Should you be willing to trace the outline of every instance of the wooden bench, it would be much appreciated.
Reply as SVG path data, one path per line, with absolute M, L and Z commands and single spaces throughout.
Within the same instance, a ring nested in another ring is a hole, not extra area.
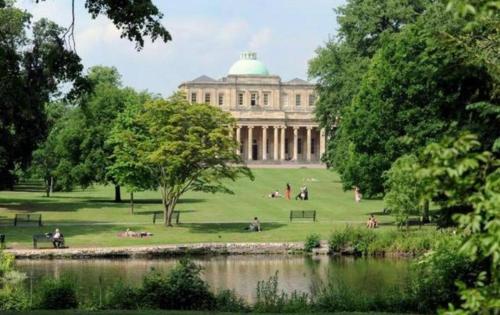
M 398 227 L 401 228 L 405 226 L 407 228 L 409 228 L 411 226 L 418 225 L 420 229 L 421 228 L 423 224 L 423 220 L 422 216 L 416 216 L 412 215 L 414 216 L 409 216 L 406 220 L 406 221 L 398 223 Z
M 46 233 L 48 234 L 39 234 L 33 235 L 33 248 L 38 248 L 38 243 L 40 243 L 44 242 L 49 243 L 52 245 L 54 240 L 51 233 Z M 64 247 L 64 239 L 63 237 L 60 241 L 60 243 L 59 247 Z
M 33 225 L 42 226 L 42 215 L 40 214 L 15 214 L 14 222 L 14 226 L 25 225 Z
M 289 219 L 291 223 L 293 219 L 312 219 L 314 223 L 316 220 L 316 210 L 292 210 L 291 212 L 290 210 L 290 215 Z
M 163 221 L 164 219 L 164 213 L 163 211 L 159 211 L 154 213 L 153 214 L 153 224 L 156 224 L 156 221 Z M 173 211 L 172 216 L 172 220 L 175 220 L 175 224 L 179 224 L 180 216 L 180 211 Z

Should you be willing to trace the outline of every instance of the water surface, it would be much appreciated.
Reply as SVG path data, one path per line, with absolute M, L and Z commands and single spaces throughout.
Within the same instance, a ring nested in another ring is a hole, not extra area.
M 212 289 L 233 289 L 241 296 L 250 301 L 254 301 L 258 281 L 266 280 L 278 272 L 280 289 L 290 292 L 294 291 L 309 292 L 314 283 L 335 280 L 363 293 L 373 294 L 382 290 L 403 285 L 405 277 L 408 273 L 409 261 L 404 259 L 395 259 L 353 258 L 349 257 L 335 258 L 324 256 L 313 257 L 274 255 L 247 255 L 243 256 L 223 256 L 194 258 L 194 262 L 203 267 L 203 277 L 209 284 Z M 165 272 L 171 269 L 178 261 L 177 257 L 163 259 L 107 259 L 85 260 L 20 260 L 16 261 L 17 268 L 29 276 L 25 283 L 35 288 L 43 277 L 58 277 L 65 275 L 73 278 L 82 292 L 86 294 L 96 290 L 101 286 L 104 290 L 120 279 L 124 282 L 139 287 L 145 274 L 153 268 Z

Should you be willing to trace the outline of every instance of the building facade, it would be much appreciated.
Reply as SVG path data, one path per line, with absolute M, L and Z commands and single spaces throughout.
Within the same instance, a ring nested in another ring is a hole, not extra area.
M 313 114 L 316 97 L 313 84 L 297 78 L 284 83 L 279 76 L 270 75 L 264 64 L 258 60 L 256 54 L 252 52 L 241 53 L 241 59 L 232 65 L 227 76 L 217 80 L 204 75 L 193 80 L 182 83 L 179 87 L 187 96 L 189 101 L 193 103 L 206 103 L 229 112 L 237 121 L 237 126 L 233 133 L 240 146 L 238 152 L 246 163 L 258 162 L 281 163 L 288 160 L 297 163 L 320 163 L 320 159 L 325 150 L 325 132 L 319 129 Z

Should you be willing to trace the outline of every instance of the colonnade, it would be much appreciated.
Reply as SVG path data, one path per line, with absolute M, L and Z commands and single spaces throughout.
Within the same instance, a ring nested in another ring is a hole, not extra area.
M 298 161 L 319 161 L 325 150 L 326 141 L 324 130 L 314 126 L 288 126 L 280 125 L 276 126 L 242 125 L 238 125 L 235 131 L 236 139 L 240 145 L 236 152 L 241 155 L 244 160 L 260 160 L 283 161 L 287 160 Z

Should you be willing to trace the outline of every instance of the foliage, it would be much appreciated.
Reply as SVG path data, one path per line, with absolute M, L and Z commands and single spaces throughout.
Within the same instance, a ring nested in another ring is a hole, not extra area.
M 241 313 L 250 311 L 250 307 L 242 297 L 238 296 L 234 290 L 225 289 L 218 291 L 215 295 L 215 310 L 222 312 L 230 312 Z
M 43 281 L 39 289 L 37 297 L 36 307 L 40 309 L 75 309 L 78 305 L 78 300 L 76 292 L 76 285 L 74 281 L 66 276 L 59 279 L 50 279 L 48 278 Z
M 420 202 L 420 195 L 424 188 L 421 181 L 418 180 L 416 176 L 416 171 L 418 168 L 418 160 L 416 156 L 412 155 L 404 155 L 396 160 L 392 165 L 390 169 L 384 173 L 384 187 L 387 192 L 384 198 L 385 207 L 391 210 L 391 214 L 395 215 L 397 220 L 400 224 L 404 223 L 408 220 L 408 216 L 417 214 L 421 215 L 419 208 L 421 207 Z
M 159 188 L 164 206 L 165 220 L 165 225 L 170 226 L 173 211 L 181 195 L 188 191 L 193 190 L 209 192 L 232 192 L 223 184 L 222 179 L 229 179 L 234 181 L 241 173 L 253 179 L 250 169 L 237 165 L 242 161 L 235 151 L 237 144 L 230 134 L 230 127 L 234 125 L 234 121 L 229 114 L 218 108 L 204 104 L 190 104 L 183 94 L 178 93 L 165 100 L 154 100 L 146 103 L 134 118 L 133 124 L 118 124 L 113 131 L 113 143 L 119 144 L 115 146 L 114 155 L 117 159 L 115 165 L 129 164 L 130 152 L 137 154 L 136 161 L 133 166 L 140 165 L 136 170 L 145 170 L 153 174 L 154 186 Z
M 345 252 L 343 251 L 351 252 L 355 254 L 368 254 L 368 250 L 369 246 L 376 238 L 376 234 L 372 231 L 367 229 L 357 228 L 347 225 L 344 229 L 332 232 L 329 242 L 329 247 L 331 252 Z
M 471 259 L 459 251 L 461 240 L 457 237 L 440 240 L 437 246 L 431 251 L 419 258 L 417 262 L 413 264 L 413 269 L 411 273 L 410 293 L 414 302 L 415 308 L 418 312 L 429 313 L 446 306 L 450 303 L 456 303 L 459 299 L 458 289 L 454 282 L 461 281 L 469 283 L 477 272 L 477 266 L 475 266 Z
M 500 161 L 496 155 L 488 151 L 482 151 L 478 137 L 469 133 L 465 133 L 456 138 L 445 138 L 439 143 L 431 144 L 424 150 L 422 168 L 417 175 L 428 182 L 425 192 L 428 198 L 432 198 L 443 207 L 466 209 L 465 213 L 456 215 L 461 233 L 464 239 L 460 250 L 479 267 L 476 271 L 476 276 L 474 280 L 460 284 L 464 311 L 451 309 L 455 315 L 464 312 L 480 313 L 497 308 L 500 303 L 498 298 L 499 286 L 499 273 L 498 266 L 500 262 L 500 212 L 498 206 L 500 199 Z
M 319 248 L 320 246 L 321 235 L 314 233 L 309 235 L 308 235 L 304 243 L 304 248 L 306 252 L 312 252 L 314 248 Z
M 316 56 L 309 62 L 309 76 L 317 79 L 319 99 L 316 105 L 316 116 L 322 127 L 324 127 L 331 140 L 336 132 L 334 126 L 339 124 L 339 118 L 343 116 L 343 109 L 351 103 L 353 98 L 359 90 L 359 83 L 368 69 L 371 58 L 376 51 L 392 34 L 397 33 L 406 25 L 414 21 L 430 1 L 424 0 L 388 0 L 384 1 L 368 0 L 349 0 L 346 5 L 336 9 L 337 21 L 339 28 L 337 32 L 338 36 L 329 40 L 324 47 L 320 47 L 316 52 Z M 331 165 L 336 166 L 340 157 L 336 152 L 339 144 L 329 140 L 326 160 Z
M 278 272 L 276 272 L 274 276 L 272 276 L 266 281 L 259 281 L 257 287 L 257 298 L 252 311 L 259 313 L 300 313 L 310 309 L 310 301 L 308 294 L 295 291 L 290 294 L 283 291 L 280 292 L 278 288 Z
M 188 259 L 182 259 L 166 276 L 154 271 L 150 273 L 144 278 L 143 285 L 140 291 L 143 306 L 148 308 L 161 309 L 200 310 L 213 309 L 215 302 L 214 296 L 209 290 L 209 286 L 200 278 L 201 268 Z
M 10 187 L 14 184 L 15 178 L 13 171 L 17 165 L 23 168 L 28 166 L 31 159 L 32 152 L 45 137 L 47 132 L 47 120 L 44 106 L 58 91 L 60 84 L 65 83 L 70 84 L 73 88 L 70 95 L 78 95 L 86 86 L 81 76 L 82 67 L 79 57 L 73 52 L 66 49 L 62 37 L 65 30 L 47 19 L 43 19 L 32 23 L 30 14 L 14 7 L 11 1 L 0 1 L 0 70 L 0 110 L 1 114 L 0 119 L 0 188 Z
M 118 281 L 107 293 L 104 308 L 109 309 L 123 310 L 136 309 L 140 306 L 140 299 L 139 290 L 126 285 L 122 281 Z

